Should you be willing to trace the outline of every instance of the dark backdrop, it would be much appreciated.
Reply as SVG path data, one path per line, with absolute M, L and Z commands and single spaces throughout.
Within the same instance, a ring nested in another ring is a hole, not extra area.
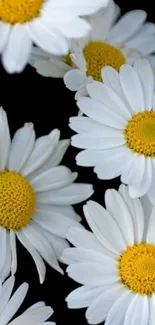
M 77 115 L 77 108 L 74 99 L 73 93 L 66 89 L 61 79 L 44 78 L 38 75 L 29 65 L 22 74 L 12 75 L 8 75 L 0 65 L 0 105 L 7 111 L 11 133 L 12 136 L 17 128 L 21 127 L 26 122 L 33 121 L 37 135 L 38 136 L 46 134 L 53 128 L 59 128 L 61 131 L 61 138 L 71 138 L 72 132 L 68 126 L 69 117 Z M 69 310 L 66 305 L 65 298 L 69 292 L 79 286 L 65 275 L 64 277 L 59 274 L 51 268 L 47 266 L 47 272 L 44 284 L 39 285 L 38 277 L 34 262 L 28 252 L 18 243 L 18 270 L 16 274 L 16 287 L 26 280 L 30 285 L 29 292 L 20 310 L 20 312 L 32 304 L 40 300 L 44 300 L 47 304 L 52 306 L 54 310 L 54 316 L 51 318 L 59 325 L 87 325 L 84 314 L 85 310 Z M 78 181 L 91 183 L 94 185 L 95 193 L 92 198 L 102 204 L 104 204 L 104 193 L 107 188 L 117 188 L 120 182 L 119 179 L 108 181 L 99 181 L 91 168 L 77 167 L 75 163 L 75 156 L 78 151 L 74 148 L 70 147 L 63 161 L 63 162 L 74 171 L 78 171 L 79 174 Z M 147 11 L 149 21 L 155 22 L 155 12 L 150 0 L 144 1 L 132 0 L 116 0 L 117 4 L 121 7 L 123 13 L 133 9 L 143 9 Z M 76 210 L 83 216 L 82 209 L 82 204 L 76 206 Z

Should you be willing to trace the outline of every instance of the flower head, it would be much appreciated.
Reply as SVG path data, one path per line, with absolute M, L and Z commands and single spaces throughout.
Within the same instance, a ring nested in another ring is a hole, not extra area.
M 0 200 L 0 248 L 3 252 L 3 257 L 0 263 L 0 277 L 2 282 L 9 275 L 10 271 L 15 274 L 17 267 L 16 237 L 29 252 L 34 260 L 39 274 L 40 282 L 44 281 L 46 269 L 43 259 L 52 267 L 61 273 L 63 272 L 58 263 L 62 250 L 69 245 L 65 237 L 67 229 L 72 225 L 79 225 L 80 218 L 75 212 L 71 205 L 81 202 L 90 196 L 93 192 L 92 186 L 88 184 L 73 183 L 77 177 L 77 173 L 73 173 L 65 166 L 59 166 L 69 144 L 69 140 L 59 140 L 60 136 L 59 130 L 55 129 L 49 135 L 41 137 L 35 140 L 35 132 L 32 123 L 27 123 L 15 133 L 11 142 L 7 119 L 5 111 L 1 107 L 0 112 Z
M 131 197 L 140 197 L 147 193 L 151 201 L 155 202 L 154 180 L 155 172 L 155 119 L 154 88 L 154 74 L 148 61 L 144 59 L 137 59 L 133 67 L 127 64 L 123 65 L 120 69 L 120 74 L 110 67 L 103 68 L 102 73 L 104 84 L 95 81 L 88 85 L 87 88 L 90 98 L 84 97 L 80 98 L 77 104 L 79 109 L 89 117 L 74 117 L 70 119 L 70 127 L 80 134 L 72 136 L 72 145 L 85 150 L 78 154 L 76 159 L 78 164 L 84 166 L 95 166 L 95 171 L 100 179 L 112 179 L 121 175 L 121 182 L 129 185 L 129 193 Z
M 106 6 L 109 0 L 99 0 L 95 1 L 85 0 L 73 0 L 71 3 L 67 0 L 14 0 L 0 0 L 0 19 L 1 29 L 0 52 L 2 55 L 2 62 L 8 73 L 21 72 L 28 62 L 32 47 L 33 42 L 39 47 L 44 50 L 55 55 L 67 55 L 69 48 L 69 39 L 72 38 L 81 37 L 87 34 L 90 28 L 89 24 L 80 17 L 84 15 L 90 14 L 102 7 Z
M 154 61 L 155 41 L 155 25 L 151 23 L 146 23 L 146 12 L 139 10 L 134 10 L 127 13 L 120 17 L 120 9 L 112 0 L 104 11 L 102 10 L 88 19 L 89 22 L 92 28 L 88 36 L 82 40 L 76 41 L 72 41 L 71 46 L 71 59 L 74 64 L 64 76 L 64 81 L 67 87 L 68 88 L 73 91 L 77 91 L 75 98 L 77 99 L 81 96 L 88 95 L 87 89 L 86 85 L 93 80 L 102 81 L 101 69 L 105 66 L 110 66 L 118 71 L 123 64 L 127 63 L 132 65 L 138 57 L 146 57 L 155 69 Z
M 85 229 L 73 227 L 67 232 L 67 239 L 76 247 L 64 250 L 62 257 L 63 262 L 68 264 L 67 272 L 70 277 L 82 285 L 82 286 L 70 293 L 66 299 L 69 308 L 87 308 L 86 315 L 88 323 L 93 324 L 97 324 L 105 321 L 105 325 L 139 324 L 144 325 L 154 323 L 155 298 L 155 239 L 154 234 L 155 212 L 155 208 L 153 208 L 150 215 L 144 214 L 144 210 L 139 198 L 132 199 L 129 197 L 127 187 L 121 184 L 119 191 L 111 189 L 107 190 L 105 194 L 105 201 L 106 209 L 96 202 L 90 201 L 84 206 L 84 213 L 89 226 L 92 232 Z

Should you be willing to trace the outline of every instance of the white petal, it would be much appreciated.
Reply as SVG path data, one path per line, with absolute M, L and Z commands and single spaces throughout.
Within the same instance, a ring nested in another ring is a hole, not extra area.
M 49 204 L 62 205 L 69 205 L 76 204 L 85 200 L 93 194 L 93 190 L 92 185 L 87 184 L 73 183 L 73 184 L 66 186 L 66 187 L 51 191 L 46 192 L 41 192 L 37 194 L 37 199 L 39 203 Z
M 61 269 L 59 266 L 54 252 L 48 241 L 37 228 L 34 223 L 32 219 L 30 223 L 26 228 L 21 229 L 23 233 L 27 239 L 31 244 L 39 253 L 42 258 L 53 268 L 59 272 L 63 273 L 62 272 Z
M 125 104 L 122 99 L 113 89 L 109 87 L 105 84 L 100 82 L 93 82 L 89 84 L 88 83 L 87 88 L 88 92 L 91 98 L 101 102 L 108 107 L 108 109 L 112 111 L 113 112 L 115 112 L 125 120 L 125 121 L 132 117 L 129 111 L 127 106 Z
M 154 75 L 151 67 L 149 63 L 146 59 L 142 59 L 144 60 L 136 60 L 134 67 L 137 72 L 141 82 L 143 90 L 145 104 L 145 108 L 148 110 L 151 110 L 153 105 L 154 86 Z
M 148 223 L 148 227 L 146 235 L 146 238 L 147 242 L 152 243 L 154 243 L 155 241 L 154 224 L 155 226 L 155 207 L 153 207 L 152 210 Z
M 126 248 L 126 244 L 124 239 L 119 228 L 118 228 L 117 224 L 110 214 L 100 205 L 97 203 L 92 201 L 88 201 L 87 205 L 84 206 L 84 213 L 87 221 L 90 227 L 99 241 L 100 241 L 102 245 L 111 251 L 117 254 L 119 254 Z
M 1 170 L 5 169 L 7 161 L 10 145 L 10 135 L 8 123 L 6 112 L 4 111 L 2 107 L 0 109 L 0 170 Z
M 75 227 L 71 227 L 68 231 L 67 235 L 67 239 L 75 246 L 81 248 L 91 249 L 109 256 L 112 257 L 116 257 L 116 254 L 111 252 L 102 246 L 93 233 L 83 228 Z
M 105 66 L 107 67 L 103 67 L 101 71 L 102 79 L 104 82 L 108 87 L 113 89 L 123 100 L 125 99 L 124 95 L 120 82 L 119 73 L 113 68 L 109 66 Z
M 61 259 L 63 262 L 64 263 L 69 265 L 72 264 L 84 262 L 97 263 L 101 264 L 101 268 L 103 265 L 105 269 L 104 271 L 106 273 L 107 271 L 111 272 L 116 269 L 116 260 L 108 256 L 96 251 L 91 249 L 77 248 L 67 248 L 69 249 L 65 249 L 62 255 Z
M 155 202 L 155 162 L 153 158 L 152 163 L 152 180 L 151 185 L 148 192 L 148 197 L 150 201 L 154 206 Z
M 113 127 L 119 129 L 123 130 L 126 123 L 125 119 L 121 116 L 118 115 L 117 112 L 113 111 L 109 109 L 108 104 L 107 106 L 100 102 L 91 98 L 88 98 L 82 97 L 78 100 L 77 105 L 82 112 L 87 115 L 94 120 L 105 125 Z
M 86 316 L 88 323 L 93 324 L 97 324 L 102 322 L 105 320 L 106 316 L 114 302 L 124 293 L 125 289 L 124 287 L 117 283 L 110 288 L 104 292 L 94 300 L 87 310 L 86 312 Z
M 94 167 L 94 172 L 97 173 L 98 178 L 101 179 L 112 179 L 121 175 L 123 171 L 124 167 L 131 159 L 132 158 L 129 150 L 124 146 L 120 146 L 120 147 L 111 148 L 104 151 L 104 155 L 102 155 L 102 160 L 99 161 L 101 162 L 97 162 L 95 168 Z M 123 165 L 122 163 L 123 160 Z
M 5 237 L 7 237 L 6 246 L 6 252 L 5 261 L 1 276 L 2 282 L 10 275 L 11 269 L 12 260 L 11 249 L 10 240 L 10 236 L 9 232 L 7 232 L 7 236 Z
M 55 143 L 58 141 L 60 134 L 59 130 L 55 129 L 48 135 L 40 139 L 37 139 L 36 143 L 32 152 L 29 158 L 24 166 L 21 170 L 22 175 L 26 176 L 33 172 L 44 164 L 48 158 L 49 158 L 55 147 Z
M 10 241 L 11 251 L 12 259 L 11 270 L 12 274 L 16 274 L 15 273 L 17 269 L 17 255 L 16 240 L 16 235 L 15 233 L 11 228 L 10 233 Z
M 71 69 L 69 65 L 68 65 L 60 59 L 55 59 L 51 57 L 48 61 L 45 59 L 34 58 L 34 63 L 32 64 L 33 57 L 30 58 L 29 63 L 36 69 L 37 73 L 45 77 L 63 78 L 64 74 Z
M 51 213 L 46 213 L 44 214 L 43 212 L 35 215 L 33 218 L 35 222 L 41 226 L 44 229 L 48 231 L 52 234 L 59 236 L 63 238 L 66 238 L 66 234 L 69 228 L 69 227 L 74 226 L 80 227 L 81 225 L 75 220 L 66 216 L 62 213 L 61 212 L 55 213 L 52 210 L 52 206 L 51 208 Z
M 51 235 L 51 233 L 47 233 L 46 236 L 48 235 L 48 240 L 50 241 L 51 245 L 53 248 L 56 256 L 59 261 L 62 262 L 61 259 L 61 257 L 63 250 L 69 248 L 69 244 L 67 240 L 59 237 L 60 236 Z
M 138 74 L 130 65 L 126 64 L 126 65 L 121 66 L 120 71 L 120 80 L 122 88 L 124 92 L 126 98 L 134 113 L 136 113 L 140 111 L 144 111 L 146 109 L 145 104 L 144 96 L 142 87 Z
M 92 133 L 79 134 L 72 137 L 72 146 L 79 148 L 86 149 L 92 149 L 99 150 L 112 148 L 117 147 L 124 145 L 126 141 L 121 131 L 113 128 L 105 129 L 104 131 L 104 127 L 103 125 L 103 130 L 101 134 L 99 132 L 96 134 L 92 132 Z
M 70 0 L 53 0 L 52 3 L 53 8 L 57 8 L 61 7 L 63 11 L 66 9 L 70 11 L 73 15 L 80 15 L 80 16 L 93 14 L 94 12 L 103 7 L 106 7 L 108 3 L 108 1 L 106 0 L 96 0 L 95 2 L 92 0 L 74 0 L 74 2 L 73 2 Z
M 9 158 L 8 166 L 9 170 L 14 170 L 17 172 L 19 172 L 21 168 L 22 168 L 29 157 L 33 148 L 35 140 L 35 133 L 33 128 L 33 124 L 29 123 L 26 123 L 23 127 L 16 131 L 16 132 L 13 138 L 10 151 Z
M 114 26 L 109 33 L 108 37 L 108 41 L 114 43 L 112 42 L 122 43 L 125 41 L 135 33 L 140 27 L 146 19 L 146 12 L 141 10 L 133 10 L 123 15 L 119 20 Z
M 123 183 L 130 184 L 137 184 L 141 182 L 145 172 L 145 156 L 136 154 L 131 151 L 130 150 L 131 155 L 131 159 L 127 160 L 129 161 L 124 164 L 124 169 L 121 176 L 121 180 Z
M 79 262 L 81 263 L 70 264 L 70 266 L 68 266 L 66 271 L 71 278 L 75 281 L 81 284 L 93 286 L 99 286 L 116 283 L 118 280 L 117 270 L 115 268 L 111 269 L 108 269 L 106 273 L 104 265 L 98 264 L 100 263 L 88 262 Z
M 47 23 L 45 26 L 45 22 L 41 22 L 40 20 L 36 19 L 31 23 L 27 25 L 27 31 L 35 44 L 42 49 L 47 52 L 56 55 L 67 55 L 69 46 L 68 42 L 62 34 L 57 30 L 53 27 L 54 28 L 50 28 Z
M 121 231 L 122 235 L 126 242 L 127 246 L 129 245 L 129 246 L 134 244 L 134 231 L 132 219 L 130 212 L 126 204 L 120 195 L 116 190 L 110 189 L 106 191 L 105 196 L 105 200 L 106 208 L 116 222 Z
M 129 291 L 125 291 L 114 303 L 108 313 L 106 320 L 106 325 L 119 325 L 123 324 L 124 318 L 129 305 L 133 297 L 132 293 Z
M 75 70 L 68 71 L 64 76 L 64 82 L 67 88 L 72 91 L 76 91 L 82 86 L 86 79 L 86 75 L 85 72 L 83 72 L 77 69 L 73 69 Z
M 0 294 L 0 316 L 6 306 L 9 300 L 14 286 L 15 280 L 16 279 L 12 276 L 10 277 L 8 277 L 10 278 L 6 280 L 2 286 Z
M 81 217 L 77 214 L 72 206 L 67 206 L 63 205 L 59 206 L 54 205 L 40 204 L 38 203 L 36 207 L 36 213 L 37 215 L 46 216 L 46 215 L 49 216 L 51 215 L 51 213 L 56 216 L 56 215 L 61 216 L 59 215 L 65 216 L 71 219 L 72 220 L 79 222 L 81 221 Z
M 14 315 L 17 311 L 21 305 L 23 301 L 24 300 L 28 290 L 28 285 L 27 283 L 23 283 L 16 291 L 8 302 L 1 315 L 0 316 L 0 324 L 2 325 L 6 325 Z
M 9 325 L 19 325 L 23 324 L 23 325 L 27 324 L 32 325 L 39 325 L 51 316 L 52 312 L 53 312 L 51 307 L 45 306 L 46 307 L 41 307 L 37 309 L 33 309 L 25 312 L 21 315 L 19 316 L 11 322 L 10 321 Z M 44 324 L 46 325 L 46 324 L 48 325 L 48 322 Z M 50 325 L 50 322 L 49 323 Z
M 136 294 L 133 298 L 131 303 L 130 304 L 125 317 L 124 325 L 135 325 L 139 324 L 144 325 L 148 325 L 149 319 L 149 306 L 148 297 L 145 295 L 143 296 Z
M 137 47 L 137 48 L 140 52 L 141 53 L 145 56 L 146 56 L 155 52 L 155 35 L 151 36 L 147 37 L 148 38 L 144 41 L 146 42 L 141 42 Z
M 5 266 L 5 264 L 7 256 L 7 231 L 4 227 L 3 229 L 0 225 L 0 245 L 1 249 L 0 260 L 0 278 L 1 278 L 3 270 L 3 269 Z
M 77 177 L 77 173 L 72 173 L 70 169 L 64 166 L 57 166 L 59 167 L 55 167 L 48 170 L 35 177 L 35 179 L 32 175 L 31 183 L 35 191 L 38 192 L 51 190 L 63 187 L 68 185 L 73 182 Z
M 0 53 L 2 53 L 2 52 L 5 47 L 5 44 L 6 46 L 8 40 L 11 27 L 10 24 L 6 24 L 6 23 L 4 24 L 1 20 L 0 25 Z
M 2 61 L 5 68 L 8 73 L 10 73 L 21 72 L 25 67 L 28 62 L 32 45 L 32 42 L 27 32 L 24 24 L 15 24 L 12 28 L 7 44 L 2 54 Z
M 36 170 L 37 171 L 32 172 L 28 178 L 29 179 L 36 177 L 45 171 L 46 171 L 52 168 L 53 167 L 57 166 L 61 161 L 69 145 L 69 140 L 63 140 L 53 143 L 53 150 L 50 156 L 41 167 Z
M 84 133 L 95 132 L 93 133 L 100 131 L 98 132 L 102 132 L 103 128 L 103 125 L 87 117 L 83 117 L 76 116 L 78 117 L 71 117 L 69 120 L 69 125 L 71 129 L 78 133 Z
M 139 198 L 132 199 L 129 197 L 128 188 L 127 186 L 123 185 L 121 185 L 119 189 L 119 191 L 120 193 L 127 205 L 131 215 L 134 227 L 134 242 L 139 243 L 142 241 L 144 235 L 145 227 L 145 219 L 143 209 L 140 201 Z
M 150 187 L 152 180 L 152 169 L 153 171 L 152 164 L 152 159 L 148 157 L 146 158 L 145 156 L 145 169 L 144 174 L 140 182 L 138 183 L 134 183 L 134 181 L 132 186 L 132 184 L 130 185 L 129 183 L 129 193 L 132 198 L 139 197 L 140 197 L 147 193 Z
M 148 227 L 148 224 L 151 213 L 152 212 L 153 206 L 150 200 L 149 201 L 148 195 L 144 195 L 144 196 L 140 198 L 141 204 L 143 209 L 144 217 L 144 241 L 146 237 L 145 237 L 146 235 L 146 231 Z
M 31 255 L 36 265 L 36 267 L 38 271 L 40 282 L 42 284 L 44 282 L 46 270 L 45 265 L 41 257 L 40 256 L 27 239 L 24 234 L 22 230 L 17 232 L 17 236 L 22 245 L 26 248 Z
M 69 308 L 77 309 L 78 308 L 83 308 L 87 307 L 92 303 L 95 298 L 103 292 L 104 288 L 105 287 L 96 287 L 96 288 L 89 286 L 81 286 L 80 288 L 76 289 L 69 294 L 66 299 L 66 301 L 68 305 Z

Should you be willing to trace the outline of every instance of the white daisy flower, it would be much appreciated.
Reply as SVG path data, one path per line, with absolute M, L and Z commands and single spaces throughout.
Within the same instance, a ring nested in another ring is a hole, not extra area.
M 119 193 L 115 190 L 111 189 L 106 191 L 105 198 L 106 210 L 96 202 L 90 201 L 84 206 L 84 213 L 89 226 L 92 232 L 83 228 L 71 227 L 66 235 L 68 239 L 76 248 L 65 249 L 62 256 L 64 263 L 68 264 L 67 271 L 68 275 L 82 286 L 70 293 L 66 299 L 69 308 L 87 308 L 86 313 L 86 317 L 89 324 L 98 324 L 105 321 L 105 325 L 135 325 L 139 324 L 144 325 L 153 325 L 155 317 L 155 238 L 154 234 L 155 220 L 155 206 L 149 217 L 148 226 L 146 226 L 146 218 L 139 198 L 131 199 L 128 194 L 126 186 L 121 185 Z
M 10 73 L 19 72 L 23 70 L 27 63 L 29 58 L 33 42 L 47 52 L 58 55 L 66 55 L 68 51 L 69 47 L 68 39 L 73 38 L 81 37 L 87 34 L 90 30 L 90 26 L 86 21 L 81 18 L 81 16 L 93 13 L 101 7 L 108 5 L 108 0 L 82 0 L 20 0 L 16 1 L 12 0 L 0 0 L 0 30 L 1 34 L 0 43 L 0 52 L 2 55 L 2 62 L 6 70 Z
M 0 277 L 2 282 L 9 275 L 10 271 L 14 274 L 17 268 L 16 236 L 32 257 L 36 265 L 41 283 L 44 281 L 46 268 L 43 259 L 52 267 L 63 274 L 63 272 L 58 263 L 62 250 L 69 245 L 65 237 L 68 227 L 75 225 L 79 226 L 80 217 L 75 212 L 71 205 L 81 202 L 90 196 L 93 192 L 92 185 L 87 184 L 73 183 L 77 177 L 77 173 L 72 173 L 66 166 L 58 166 L 69 144 L 68 140 L 63 140 L 59 141 L 60 133 L 57 129 L 53 130 L 49 135 L 40 137 L 35 141 L 35 133 L 32 123 L 27 123 L 16 132 L 11 143 L 7 119 L 5 111 L 1 108 L 0 113 L 0 215 Z
M 155 69 L 155 55 L 151 54 L 155 52 L 155 24 L 146 22 L 146 12 L 141 10 L 134 10 L 127 13 L 117 20 L 120 10 L 120 9 L 112 0 L 107 9 L 94 17 L 88 18 L 91 25 L 91 31 L 87 37 L 81 40 L 72 42 L 71 57 L 74 64 L 72 70 L 67 72 L 64 77 L 65 86 L 72 91 L 76 91 L 75 100 L 84 95 L 88 95 L 86 87 L 87 83 L 89 83 L 93 80 L 102 81 L 101 70 L 104 66 L 110 66 L 119 71 L 122 64 L 127 63 L 132 65 L 137 57 L 143 57 L 148 58 Z
M 112 179 L 121 175 L 121 181 L 129 186 L 129 193 L 132 198 L 136 197 L 140 197 L 147 193 L 152 203 L 155 203 L 155 111 L 154 88 L 154 77 L 153 72 L 147 60 L 138 58 L 133 67 L 127 64 L 122 66 L 119 73 L 114 69 L 110 67 L 103 68 L 102 75 L 104 83 L 94 81 L 86 87 L 90 97 L 81 97 L 77 103 L 78 107 L 85 114 L 89 117 L 74 117 L 70 119 L 70 127 L 79 134 L 72 137 L 72 145 L 85 150 L 79 153 L 76 158 L 78 165 L 85 166 L 95 166 L 95 170 L 99 179 Z
M 23 283 L 15 292 L 11 297 L 14 285 L 15 279 L 12 275 L 4 284 L 3 283 L 0 293 L 0 324 L 3 325 L 19 325 L 23 324 L 36 325 L 55 325 L 55 323 L 50 321 L 46 322 L 53 313 L 52 307 L 46 306 L 44 302 L 39 302 L 33 305 L 29 308 L 22 314 L 16 318 L 14 318 L 11 322 L 11 320 L 18 310 L 19 308 L 22 304 L 26 296 L 28 289 L 28 285 L 27 283 Z

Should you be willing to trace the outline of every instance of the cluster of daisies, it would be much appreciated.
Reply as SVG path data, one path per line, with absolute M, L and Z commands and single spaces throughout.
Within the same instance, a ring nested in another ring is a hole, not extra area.
M 77 166 L 94 167 L 94 171 L 100 180 L 109 180 L 120 176 L 121 184 L 118 190 L 110 189 L 106 190 L 103 206 L 89 199 L 83 206 L 84 215 L 89 227 L 89 231 L 80 223 L 81 218 L 74 209 L 74 205 L 86 200 L 93 195 L 93 185 L 76 182 L 78 174 L 60 163 L 70 144 L 68 139 L 62 140 L 58 129 L 52 130 L 49 134 L 36 139 L 33 123 L 27 123 L 17 131 L 11 140 L 6 112 L 0 108 L 0 288 L 0 325 L 52 325 L 51 317 L 53 310 L 43 302 L 36 303 L 19 316 L 14 318 L 28 291 L 28 284 L 24 283 L 14 292 L 15 275 L 18 267 L 17 242 L 18 240 L 30 254 L 36 266 L 40 283 L 44 282 L 46 274 L 46 263 L 63 275 L 62 263 L 68 265 L 66 271 L 70 277 L 81 285 L 65 298 L 69 308 L 86 308 L 86 319 L 89 324 L 98 324 L 105 321 L 105 325 L 155 325 L 155 53 L 155 25 L 146 21 L 146 13 L 141 10 L 134 10 L 121 16 L 120 8 L 111 0 L 12 0 L 0 0 L 0 44 L 1 62 L 8 73 L 22 72 L 28 62 L 40 74 L 45 77 L 62 78 L 67 88 L 75 93 L 75 99 L 77 107 L 77 116 L 71 117 L 69 123 L 70 128 L 75 132 L 71 139 L 71 145 L 80 149 L 76 159 Z

